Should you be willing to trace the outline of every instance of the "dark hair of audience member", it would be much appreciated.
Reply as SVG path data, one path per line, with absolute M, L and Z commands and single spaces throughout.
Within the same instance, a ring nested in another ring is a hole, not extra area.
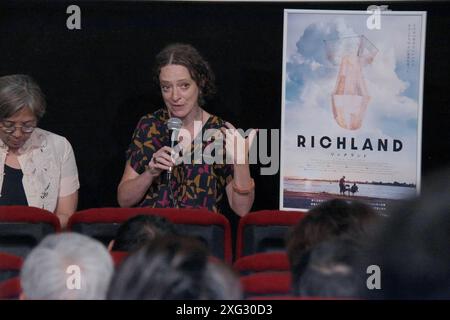
M 127 220 L 118 228 L 112 249 L 114 251 L 126 251 L 131 252 L 136 250 L 155 238 L 165 235 L 171 234 L 176 235 L 178 231 L 175 225 L 167 219 L 163 217 L 155 215 L 137 215 Z
M 359 290 L 361 281 L 361 274 L 354 270 L 354 261 L 361 251 L 360 246 L 353 238 L 341 238 L 323 242 L 307 250 L 303 256 L 302 267 L 297 271 L 298 275 L 297 279 L 293 284 L 293 293 L 298 296 L 307 297 L 330 298 L 357 298 L 359 294 Z
M 190 237 L 172 236 L 164 236 L 155 241 L 151 242 L 130 256 L 120 267 L 113 278 L 109 290 L 108 299 L 143 300 L 218 300 L 239 299 L 243 296 L 237 275 L 220 261 L 210 259 L 208 249 L 196 239 Z
M 407 201 L 395 207 L 389 214 L 389 218 L 380 225 L 370 244 L 368 253 L 361 260 L 359 267 L 364 271 L 371 265 L 378 266 L 380 271 L 380 280 L 381 289 L 375 289 L 369 290 L 365 284 L 361 288 L 363 297 L 381 299 L 450 299 L 450 182 L 450 168 L 439 171 L 423 180 L 421 196 Z
M 304 256 L 306 252 L 316 245 L 325 241 L 334 239 L 345 236 L 350 237 L 364 241 L 367 235 L 370 234 L 374 224 L 380 219 L 378 214 L 372 208 L 367 205 L 357 201 L 348 202 L 340 199 L 335 199 L 322 203 L 308 211 L 307 216 L 291 229 L 287 238 L 287 251 L 291 267 L 293 283 L 297 283 L 299 279 L 299 272 L 305 268 L 308 261 Z

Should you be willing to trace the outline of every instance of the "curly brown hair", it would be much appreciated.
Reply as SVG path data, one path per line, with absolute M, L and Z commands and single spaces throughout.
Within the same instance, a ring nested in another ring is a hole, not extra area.
M 206 101 L 204 100 L 212 97 L 216 93 L 215 78 L 214 74 L 209 64 L 192 45 L 179 43 L 175 43 L 167 46 L 157 54 L 154 70 L 154 81 L 159 87 L 159 76 L 162 67 L 169 65 L 181 65 L 187 68 L 192 78 L 196 83 L 199 88 L 198 104 L 203 107 Z

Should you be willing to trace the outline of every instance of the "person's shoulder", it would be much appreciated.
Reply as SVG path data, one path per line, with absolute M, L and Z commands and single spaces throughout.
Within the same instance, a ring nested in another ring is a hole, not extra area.
M 35 130 L 36 134 L 39 139 L 51 140 L 54 142 L 68 142 L 68 140 L 63 136 L 46 130 L 39 128 L 35 128 Z
M 168 120 L 169 116 L 168 111 L 164 108 L 160 108 L 153 112 L 149 113 L 148 113 L 140 118 L 142 119 L 146 119 L 156 121 L 162 121 L 164 122 Z
M 154 123 L 164 123 L 168 120 L 169 116 L 168 112 L 165 108 L 161 108 L 151 113 L 146 114 L 141 117 L 139 123 L 141 126 L 145 124 L 150 125 Z
M 40 128 L 36 128 L 35 131 L 35 136 L 39 144 L 43 146 L 49 147 L 53 147 L 59 150 L 67 148 L 71 148 L 71 145 L 67 138 L 61 135 L 45 130 Z
M 210 116 L 208 120 L 208 128 L 212 128 L 219 129 L 226 126 L 225 125 L 226 121 L 220 117 L 216 115 L 212 114 L 210 114 Z

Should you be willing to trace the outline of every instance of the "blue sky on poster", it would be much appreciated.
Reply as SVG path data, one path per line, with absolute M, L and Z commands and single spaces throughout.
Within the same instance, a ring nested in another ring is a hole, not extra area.
M 323 159 L 330 153 L 330 149 L 326 150 L 316 148 L 303 152 L 297 148 L 293 133 L 298 134 L 356 137 L 370 138 L 375 140 L 379 138 L 398 139 L 403 141 L 403 149 L 400 153 L 386 152 L 358 152 L 366 154 L 370 163 L 383 162 L 392 164 L 392 169 L 383 180 L 408 182 L 416 182 L 417 128 L 419 105 L 421 39 L 421 15 L 381 15 L 381 30 L 369 30 L 365 24 L 369 14 L 346 14 L 302 13 L 289 13 L 287 21 L 285 87 L 283 154 L 284 164 L 284 176 L 300 176 L 304 164 L 317 159 Z M 355 131 L 344 129 L 338 126 L 333 117 L 331 105 L 331 95 L 335 87 L 339 66 L 334 65 L 327 59 L 324 41 L 338 38 L 363 35 L 379 50 L 372 63 L 363 67 L 363 74 L 371 100 L 368 106 L 362 127 Z M 414 24 L 416 34 L 414 50 L 415 61 L 414 66 L 407 69 L 408 31 Z M 311 179 L 328 178 L 333 179 L 337 177 L 326 177 L 319 172 L 308 171 Z M 354 179 L 374 179 L 378 181 L 377 176 L 365 173 L 359 176 L 355 175 Z

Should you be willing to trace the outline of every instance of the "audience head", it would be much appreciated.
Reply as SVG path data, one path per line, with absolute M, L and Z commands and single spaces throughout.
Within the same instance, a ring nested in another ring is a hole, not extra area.
M 112 259 L 104 246 L 98 241 L 77 233 L 63 233 L 46 236 L 30 253 L 25 259 L 20 276 L 24 298 L 32 300 L 73 300 L 96 299 L 104 299 L 114 270 Z
M 137 215 L 127 220 L 119 227 L 114 241 L 112 247 L 112 251 L 126 251 L 130 252 L 138 249 L 147 243 L 153 240 L 157 237 L 172 234 L 174 235 L 178 233 L 175 225 L 167 219 L 163 217 L 155 215 Z
M 9 75 L 0 77 L 0 121 L 10 118 L 20 110 L 24 108 L 28 108 L 38 121 L 45 114 L 46 104 L 44 95 L 38 85 L 30 76 L 21 74 L 16 74 L 14 75 Z
M 373 227 L 374 222 L 378 220 L 378 214 L 369 206 L 360 202 L 354 201 L 349 202 L 344 200 L 334 199 L 323 203 L 311 209 L 305 217 L 296 225 L 290 230 L 287 241 L 288 252 L 294 254 L 297 252 L 302 252 L 309 249 L 318 243 L 341 236 L 347 236 L 347 235 L 359 237 L 368 234 Z
M 299 279 L 299 272 L 305 268 L 307 261 L 304 256 L 306 252 L 315 246 L 325 241 L 336 239 L 342 237 L 348 237 L 358 239 L 362 241 L 366 238 L 379 218 L 375 211 L 367 205 L 356 201 L 348 202 L 344 200 L 334 199 L 323 203 L 311 209 L 305 217 L 298 224 L 293 227 L 288 236 L 287 243 L 287 251 L 291 266 L 293 281 L 295 284 Z
M 381 290 L 368 290 L 366 286 L 362 287 L 363 296 L 370 298 L 385 299 L 450 299 L 450 256 L 449 252 L 450 244 L 450 169 L 441 171 L 425 180 L 422 186 L 423 191 L 420 197 L 409 200 L 393 209 L 389 214 L 388 219 L 381 225 L 375 235 L 368 252 L 364 257 L 363 262 L 360 266 L 364 272 L 369 265 L 375 265 L 380 268 Z
M 120 267 L 112 280 L 108 295 L 108 299 L 157 300 L 209 300 L 240 299 L 242 294 L 238 277 L 221 262 L 210 258 L 206 247 L 195 239 L 186 237 L 166 236 L 158 239 L 145 246 L 127 258 Z
M 341 238 L 323 242 L 305 252 L 303 256 L 303 265 L 297 272 L 298 276 L 293 285 L 294 294 L 305 297 L 340 298 L 357 298 L 361 282 L 361 274 L 354 270 L 354 260 L 359 254 L 360 247 L 357 242 L 350 238 Z
M 154 79 L 157 85 L 160 86 L 160 81 L 159 76 L 162 68 L 168 65 L 180 65 L 186 67 L 199 89 L 198 105 L 203 107 L 205 103 L 205 99 L 212 97 L 216 93 L 216 88 L 214 83 L 215 77 L 213 72 L 208 63 L 192 45 L 179 43 L 174 43 L 166 47 L 156 56 L 156 60 L 154 72 Z
M 38 85 L 34 82 L 32 78 L 26 75 L 12 75 L 0 77 L 0 140 L 13 152 L 22 148 L 31 136 L 39 120 L 45 112 L 45 99 Z

